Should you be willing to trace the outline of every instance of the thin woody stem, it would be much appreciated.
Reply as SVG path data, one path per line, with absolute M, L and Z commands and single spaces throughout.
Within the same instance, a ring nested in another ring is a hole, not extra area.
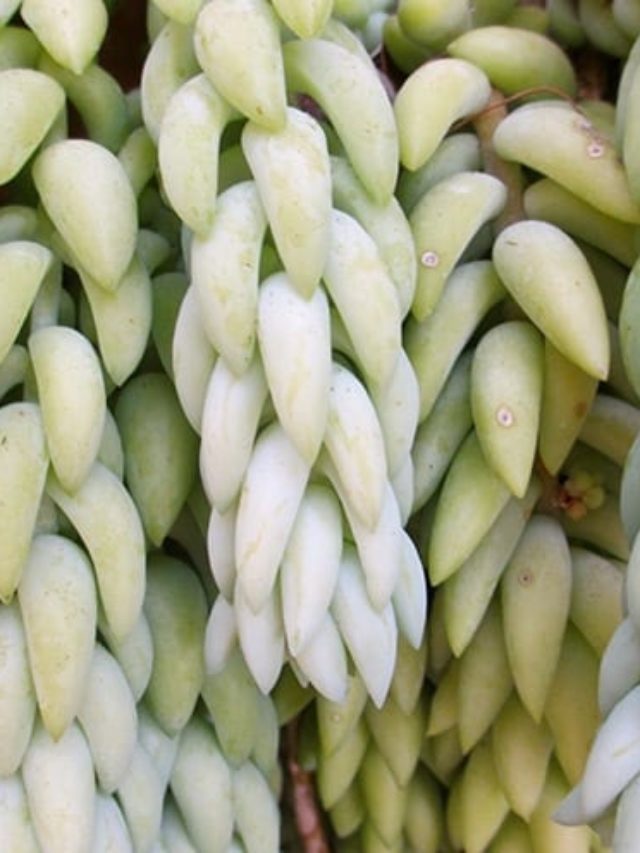
M 469 124 L 475 124 L 477 120 L 489 113 L 505 108 L 510 104 L 529 97 L 546 94 L 554 96 L 569 103 L 578 112 L 584 114 L 577 101 L 564 90 L 558 87 L 550 86 L 536 86 L 520 90 L 508 96 L 494 90 L 494 94 L 487 105 L 480 110 L 461 119 L 452 125 L 452 131 L 456 132 Z
M 498 91 L 494 89 L 487 107 L 473 118 L 473 126 L 479 140 L 485 171 L 502 181 L 507 189 L 507 201 L 501 214 L 496 218 L 494 226 L 496 234 L 508 225 L 526 218 L 523 206 L 523 183 L 521 167 L 517 163 L 508 162 L 499 157 L 493 145 L 493 135 L 497 127 L 507 114 L 506 104 L 508 100 Z
M 558 492 L 559 484 L 557 476 L 552 475 L 545 467 L 540 457 L 538 455 L 535 461 L 534 470 L 536 475 L 540 481 L 542 487 L 541 494 L 536 505 L 536 511 L 542 513 L 557 516 L 559 508 L 558 497 Z
M 582 100 L 602 100 L 609 85 L 608 74 L 609 66 L 598 52 L 591 48 L 584 48 L 575 55 L 574 64 L 578 85 L 578 98 Z
M 294 720 L 286 727 L 286 762 L 291 784 L 291 793 L 294 817 L 297 830 L 304 853 L 330 853 L 331 849 L 328 842 L 322 820 L 320 808 L 318 804 L 312 774 L 305 770 L 299 763 L 297 759 L 298 743 L 298 721 Z

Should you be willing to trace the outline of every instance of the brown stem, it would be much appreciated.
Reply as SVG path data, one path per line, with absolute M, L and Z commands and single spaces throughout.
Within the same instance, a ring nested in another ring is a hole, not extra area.
M 452 125 L 452 131 L 457 132 L 467 125 L 472 124 L 478 119 L 488 113 L 501 110 L 507 105 L 529 97 L 541 95 L 550 95 L 565 101 L 572 105 L 574 109 L 583 114 L 576 100 L 564 90 L 558 87 L 548 85 L 525 88 L 506 96 L 497 90 L 493 90 L 493 95 L 488 104 L 478 111 L 470 114 L 459 120 Z
M 536 475 L 540 481 L 542 486 L 541 494 L 536 505 L 536 511 L 544 514 L 557 515 L 558 509 L 558 478 L 550 473 L 546 468 L 539 456 L 536 459 L 534 469 Z
M 590 47 L 578 51 L 573 59 L 578 83 L 578 99 L 583 100 L 602 100 L 607 92 L 609 85 L 609 68 L 602 54 Z
M 286 727 L 286 761 L 291 783 L 291 795 L 295 822 L 304 853 L 330 853 L 330 847 L 326 835 L 316 795 L 312 774 L 305 770 L 297 761 L 298 739 L 298 720 L 296 719 Z
M 487 107 L 473 118 L 473 126 L 479 139 L 485 171 L 491 174 L 503 182 L 507 188 L 508 194 L 505 207 L 495 221 L 495 228 L 496 234 L 508 225 L 525 218 L 522 196 L 523 192 L 523 183 L 521 167 L 517 163 L 508 162 L 499 157 L 493 145 L 493 134 L 499 124 L 507 114 L 506 99 L 499 91 L 494 90 Z
M 146 27 L 146 3 L 141 0 L 127 0 L 116 3 L 111 13 L 109 26 L 100 50 L 100 64 L 116 78 L 126 93 L 140 85 L 141 72 L 149 48 Z
M 398 71 L 394 66 L 386 50 L 384 42 L 382 42 L 372 56 L 372 59 L 377 70 L 381 82 L 391 102 L 393 102 L 397 92 L 404 81 L 404 77 L 400 75 Z

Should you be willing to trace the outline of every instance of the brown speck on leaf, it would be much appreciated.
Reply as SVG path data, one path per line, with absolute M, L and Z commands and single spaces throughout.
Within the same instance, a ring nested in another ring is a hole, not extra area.
M 584 401 L 580 401 L 574 405 L 574 414 L 577 419 L 583 418 L 587 411 L 587 403 Z
M 524 587 L 531 586 L 534 580 L 534 574 L 530 569 L 525 569 L 519 573 L 518 580 L 519 584 Z

